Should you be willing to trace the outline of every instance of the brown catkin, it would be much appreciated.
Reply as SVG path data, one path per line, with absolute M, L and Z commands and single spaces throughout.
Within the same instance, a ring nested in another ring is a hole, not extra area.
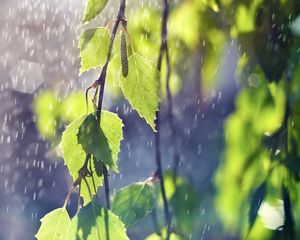
M 127 50 L 127 46 L 126 37 L 124 33 L 125 32 L 122 32 L 121 37 L 120 49 L 121 53 L 121 59 L 122 73 L 123 77 L 127 77 L 128 73 L 128 63 Z

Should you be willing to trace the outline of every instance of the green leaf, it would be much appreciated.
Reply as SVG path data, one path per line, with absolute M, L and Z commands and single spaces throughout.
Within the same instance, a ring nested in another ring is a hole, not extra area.
M 97 16 L 104 8 L 106 5 L 108 1 L 109 0 L 87 0 L 87 1 L 84 14 L 83 17 L 83 22 L 86 22 L 91 20 Z
M 93 29 L 89 29 L 80 34 L 79 39 L 79 43 L 80 53 L 81 63 L 80 74 L 93 68 L 98 67 L 99 67 L 105 63 L 110 41 L 110 36 L 107 28 L 95 28 Z
M 111 151 L 111 158 L 113 162 L 110 166 L 108 163 L 110 162 L 107 163 L 113 170 L 117 172 L 118 171 L 117 162 L 118 154 L 120 150 L 120 145 L 121 141 L 123 138 L 123 133 L 122 129 L 124 125 L 123 124 L 122 120 L 118 117 L 118 115 L 108 111 L 102 111 L 101 114 L 101 119 L 100 126 L 102 131 L 108 142 L 109 147 Z
M 258 211 L 261 205 L 266 193 L 266 182 L 263 182 L 255 191 L 253 194 L 250 208 L 249 215 L 249 231 L 250 231 L 254 224 L 258 213 Z
M 112 206 L 112 210 L 115 214 L 119 216 L 122 221 L 124 222 L 127 227 L 133 225 L 139 220 L 146 216 L 150 212 L 151 212 L 154 206 L 154 202 L 153 189 L 149 184 L 145 183 L 135 183 L 119 190 L 116 194 L 113 200 Z
M 136 109 L 140 116 L 144 118 L 146 121 L 152 128 L 155 132 L 155 125 L 154 121 L 156 117 L 156 111 L 158 111 L 159 97 L 159 85 L 158 72 L 154 64 L 146 59 L 134 53 L 130 56 L 128 60 L 129 64 L 129 70 L 128 75 L 125 79 L 121 74 L 120 77 L 120 85 L 122 89 L 124 95 L 134 109 Z
M 110 211 L 100 206 L 93 203 L 91 203 L 80 210 L 78 214 L 72 219 L 72 224 L 70 228 L 68 240 L 102 240 L 106 239 L 115 240 L 125 240 L 129 239 L 126 233 L 126 229 L 124 225 L 120 219 Z
M 170 202 L 171 208 L 174 215 L 175 221 L 179 229 L 185 233 L 188 234 L 193 231 L 198 215 L 199 211 L 200 204 L 200 200 L 198 195 L 192 185 L 186 182 L 183 182 L 182 185 L 178 185 L 174 194 Z
M 79 169 L 83 166 L 86 156 L 86 154 L 82 147 L 78 142 L 77 135 L 79 128 L 82 124 L 86 117 L 85 115 L 77 119 L 69 125 L 67 127 L 62 136 L 61 146 L 63 154 L 64 162 L 68 169 L 74 181 L 77 179 Z M 93 163 L 91 167 L 92 169 L 94 182 L 96 187 L 102 184 L 102 178 L 101 174 L 96 174 L 100 172 L 96 166 L 97 161 L 93 161 L 93 157 L 90 161 Z M 84 200 L 84 204 L 88 203 L 92 200 L 89 193 L 88 188 L 85 182 L 81 182 L 81 189 L 80 194 Z M 91 177 L 87 177 L 86 179 L 91 190 L 92 194 L 97 194 L 96 193 L 93 187 L 93 181 Z
M 110 167 L 116 171 L 118 171 L 117 163 L 117 159 L 120 148 L 120 143 L 123 138 L 122 131 L 123 124 L 120 118 L 115 114 L 106 111 L 102 111 L 101 118 L 100 127 L 95 115 L 94 114 L 90 114 L 85 118 L 80 127 L 78 133 L 78 141 L 82 146 L 85 152 L 93 155 L 98 162 L 100 160 Z
M 34 236 L 39 240 L 64 240 L 68 239 L 68 236 L 69 226 L 71 223 L 71 221 L 67 211 L 65 208 L 58 208 L 47 214 L 41 219 L 41 223 L 42 223 L 36 235 Z
M 94 115 L 92 114 L 82 116 L 70 124 L 63 133 L 61 145 L 63 154 L 64 161 L 68 168 L 74 182 L 78 176 L 78 171 L 83 165 L 87 154 L 91 154 L 94 156 L 90 161 L 92 162 L 91 167 L 95 184 L 96 187 L 102 185 L 102 180 L 101 167 L 98 160 L 100 160 L 117 172 L 118 170 L 117 163 L 117 159 L 120 148 L 120 143 L 123 138 L 122 128 L 123 124 L 120 118 L 116 114 L 102 110 L 101 115 L 101 130 Z M 84 204 L 86 204 L 92 200 L 85 182 L 81 182 L 81 195 L 84 199 Z M 97 194 L 93 186 L 93 180 L 90 176 L 86 178 L 92 194 Z

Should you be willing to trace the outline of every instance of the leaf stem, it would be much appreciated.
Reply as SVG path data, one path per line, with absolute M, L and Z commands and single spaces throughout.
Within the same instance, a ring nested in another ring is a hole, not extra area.
M 103 165 L 103 169 L 104 183 L 105 193 L 106 205 L 107 209 L 110 209 L 110 205 L 109 190 L 109 182 L 108 175 L 109 177 L 108 171 L 104 163 Z

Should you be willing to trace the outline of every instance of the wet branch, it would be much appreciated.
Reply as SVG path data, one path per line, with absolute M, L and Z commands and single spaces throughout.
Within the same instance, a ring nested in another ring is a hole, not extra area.
M 179 147 L 177 135 L 177 131 L 174 120 L 173 115 L 173 102 L 172 95 L 170 89 L 171 66 L 169 54 L 169 50 L 168 45 L 166 39 L 165 48 L 166 61 L 167 67 L 166 86 L 166 90 L 168 105 L 168 109 L 167 113 L 168 121 L 170 127 L 171 133 L 171 142 L 173 158 L 173 181 L 175 185 L 178 172 L 178 170 L 180 162 L 180 156 L 178 151 Z
M 99 84 L 100 89 L 99 94 L 97 107 L 96 112 L 96 116 L 100 123 L 101 117 L 101 113 L 103 101 L 105 84 L 108 65 L 111 59 L 114 41 L 120 23 L 125 23 L 126 21 L 125 16 L 126 0 L 120 0 L 120 4 L 116 21 L 115 22 L 111 35 L 108 53 L 107 52 L 106 62 L 103 67 L 100 75 L 98 79 L 96 80 Z M 106 205 L 107 209 L 110 209 L 109 190 L 109 184 L 108 175 L 109 177 L 108 171 L 105 165 L 102 162 L 104 181 L 105 195 L 106 201 Z
M 160 182 L 160 187 L 163 200 L 164 208 L 164 213 L 167 230 L 167 235 L 166 239 L 170 239 L 171 218 L 171 214 L 170 214 L 168 202 L 166 196 L 164 182 L 162 167 L 161 157 L 160 144 L 160 115 L 158 110 L 156 113 L 156 118 L 155 123 L 156 127 L 155 138 L 155 147 L 156 151 L 155 152 L 157 172 Z M 162 61 L 164 53 L 165 53 L 167 57 L 166 62 L 167 60 L 168 70 L 168 76 L 166 77 L 170 78 L 170 69 L 171 69 L 168 55 L 167 36 L 167 23 L 169 11 L 169 0 L 164 0 L 164 5 L 162 15 L 161 41 L 159 53 L 157 63 L 157 68 L 159 72 L 161 71 Z M 160 108 L 160 105 L 157 107 Z

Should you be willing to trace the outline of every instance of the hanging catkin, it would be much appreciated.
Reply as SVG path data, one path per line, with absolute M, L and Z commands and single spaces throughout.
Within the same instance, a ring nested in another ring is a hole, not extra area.
M 120 47 L 121 55 L 121 59 L 122 73 L 123 77 L 127 77 L 128 73 L 128 65 L 127 50 L 127 46 L 126 37 L 123 31 L 122 30 L 121 39 Z

